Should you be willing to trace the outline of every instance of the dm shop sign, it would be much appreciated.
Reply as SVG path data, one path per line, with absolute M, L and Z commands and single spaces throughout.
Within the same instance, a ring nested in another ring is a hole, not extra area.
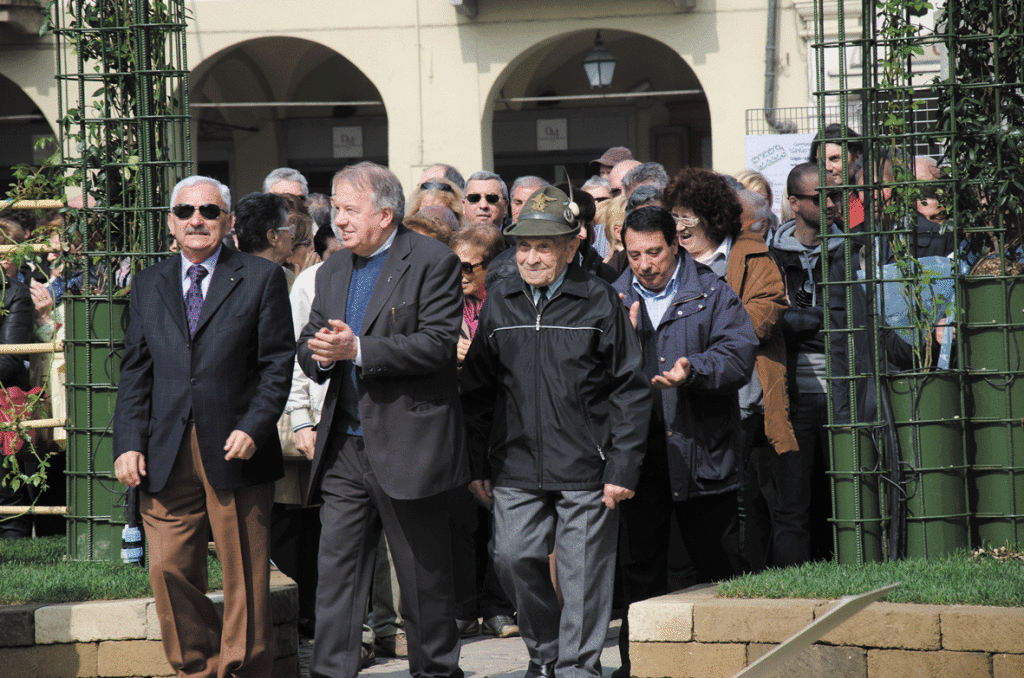
M 356 127 L 333 127 L 333 157 L 338 158 L 360 158 L 364 156 L 363 147 L 363 132 L 362 127 L 354 126 Z
M 537 151 L 563 151 L 568 149 L 567 119 L 539 119 L 536 121 L 537 129 Z

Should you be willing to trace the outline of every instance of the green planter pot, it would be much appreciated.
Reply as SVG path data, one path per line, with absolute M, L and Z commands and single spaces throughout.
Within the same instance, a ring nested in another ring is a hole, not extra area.
M 964 345 L 969 420 L 968 459 L 971 468 L 968 477 L 969 498 L 972 515 L 972 541 L 977 545 L 1024 544 L 1024 391 L 1024 284 L 1017 278 L 969 277 L 963 282 L 965 301 L 960 337 Z
M 969 540 L 964 439 L 964 420 L 961 410 L 961 395 L 958 375 L 948 372 L 934 372 L 924 374 L 892 375 L 887 381 L 900 449 L 902 476 L 905 482 L 907 518 L 907 557 L 932 559 L 969 546 Z
M 66 338 L 68 423 L 67 428 L 67 529 L 69 558 L 76 560 L 120 561 L 121 531 L 125 523 L 122 505 L 125 488 L 114 478 L 112 454 L 113 419 L 123 340 L 128 318 L 128 298 L 70 297 L 66 301 Z
M 880 562 L 883 558 L 882 523 L 879 501 L 879 478 L 880 472 L 877 449 L 867 429 L 843 427 L 832 430 L 831 443 L 832 465 L 831 477 L 834 501 L 834 521 L 836 532 L 836 556 L 839 564 L 859 564 L 867 562 Z

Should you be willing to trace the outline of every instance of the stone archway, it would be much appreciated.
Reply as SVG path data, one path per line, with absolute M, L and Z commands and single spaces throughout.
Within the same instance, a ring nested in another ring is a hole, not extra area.
M 290 166 L 305 173 L 312 192 L 329 192 L 330 178 L 340 165 L 365 160 L 388 164 L 387 114 L 377 87 L 353 63 L 334 50 L 319 43 L 292 37 L 263 37 L 231 45 L 208 58 L 192 71 L 190 89 L 198 172 L 213 175 L 232 186 L 239 195 L 261 188 L 262 177 L 278 166 Z
M 39 107 L 28 94 L 13 81 L 0 74 L 0 187 L 6 189 L 13 179 L 12 167 L 22 163 L 39 164 L 56 150 L 55 144 L 51 142 L 41 149 L 36 149 L 36 143 L 42 139 L 54 139 L 54 131 Z
M 683 166 L 711 166 L 711 123 L 709 106 L 700 81 L 686 61 L 668 45 L 640 33 L 603 28 L 600 33 L 606 47 L 618 61 L 611 87 L 592 90 L 583 70 L 583 60 L 594 45 L 595 29 L 561 34 L 528 48 L 509 64 L 492 89 L 489 105 L 493 114 L 492 137 L 495 170 L 508 178 L 530 173 L 552 178 L 556 166 L 565 166 L 575 181 L 584 181 L 590 173 L 589 162 L 609 147 L 621 145 L 631 148 L 638 159 L 662 162 L 671 174 Z M 564 133 L 566 137 L 559 143 L 558 135 Z

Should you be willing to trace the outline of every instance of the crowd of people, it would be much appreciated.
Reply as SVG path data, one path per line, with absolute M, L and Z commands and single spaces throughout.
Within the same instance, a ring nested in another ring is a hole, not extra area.
M 784 223 L 772 211 L 771 184 L 753 170 L 733 176 L 687 167 L 674 175 L 618 146 L 593 161 L 594 176 L 579 186 L 524 175 L 509 184 L 491 171 L 463 175 L 449 164 L 429 167 L 408 195 L 389 169 L 365 161 L 335 174 L 331 195 L 311 194 L 302 173 L 283 167 L 267 176 L 262 190 L 232 203 L 229 189 L 211 177 L 189 176 L 174 187 L 167 221 L 175 254 L 135 275 L 114 425 L 115 474 L 138 491 L 165 651 L 178 675 L 269 675 L 272 650 L 267 584 L 271 563 L 298 582 L 300 633 L 313 638 L 312 676 L 351 677 L 379 656 L 408 656 L 412 676 L 459 676 L 460 637 L 521 635 L 530 655 L 527 678 L 601 675 L 600 653 L 613 611 L 623 615 L 618 678 L 630 676 L 627 606 L 679 586 L 724 580 L 739 573 L 831 557 L 825 353 L 847 347 L 825 339 L 824 313 L 839 327 L 855 326 L 868 307 L 848 307 L 822 279 L 824 258 L 834 279 L 843 279 L 838 237 L 823 251 L 823 233 L 866 231 L 865 195 L 834 188 L 864 183 L 865 166 L 853 132 L 832 126 L 788 177 Z M 6 313 L 1 331 L 23 340 L 49 317 L 57 291 L 8 273 L 8 294 L 26 313 Z M 954 244 L 941 228 L 942 208 L 927 195 L 919 202 L 920 255 L 948 255 Z M 210 533 L 224 567 L 225 611 L 221 622 L 206 597 L 205 552 Z M 0 227 L 9 240 L 17 240 L 14 211 L 3 212 Z M 908 349 L 892 332 L 890 357 L 897 367 Z M 882 160 L 871 176 L 891 176 L 891 160 Z M 10 380 L 23 379 L 21 359 L 13 361 Z M 864 238 L 854 252 L 862 256 L 874 243 Z M 675 528 L 684 553 L 669 548 Z

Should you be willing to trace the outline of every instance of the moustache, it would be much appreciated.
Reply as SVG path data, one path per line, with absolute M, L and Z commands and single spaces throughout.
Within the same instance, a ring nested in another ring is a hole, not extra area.
M 195 234 L 202 235 L 210 235 L 210 231 L 203 227 L 186 227 L 184 234 L 187 235 L 191 235 Z

